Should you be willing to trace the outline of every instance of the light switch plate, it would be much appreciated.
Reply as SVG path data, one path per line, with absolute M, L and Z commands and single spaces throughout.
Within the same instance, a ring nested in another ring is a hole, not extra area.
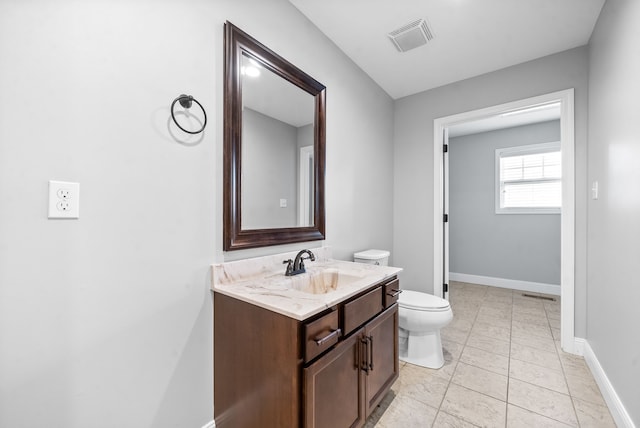
M 280 199 L 280 207 L 282 208 L 286 208 L 287 206 L 287 199 Z
M 48 219 L 79 219 L 79 183 L 57 181 L 49 180 L 49 187 Z

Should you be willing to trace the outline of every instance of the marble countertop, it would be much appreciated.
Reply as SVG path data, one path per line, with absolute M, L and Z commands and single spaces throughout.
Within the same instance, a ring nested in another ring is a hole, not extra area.
M 212 290 L 281 314 L 302 321 L 353 296 L 379 282 L 398 274 L 403 269 L 389 266 L 379 266 L 330 259 L 330 250 L 322 248 L 312 250 L 316 256 L 316 261 L 306 261 L 307 273 L 288 277 L 284 275 L 285 268 L 281 261 L 295 256 L 296 252 L 213 265 Z M 334 278 L 327 281 L 328 277 Z

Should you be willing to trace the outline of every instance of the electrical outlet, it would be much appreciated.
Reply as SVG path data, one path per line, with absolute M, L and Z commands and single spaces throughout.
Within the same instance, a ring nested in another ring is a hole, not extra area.
M 71 194 L 70 190 L 68 188 L 64 187 L 62 187 L 57 190 L 56 194 L 59 199 L 63 199 L 66 200 L 70 198 Z
M 59 219 L 68 218 L 75 219 L 79 218 L 79 183 L 56 181 L 51 180 L 49 183 L 49 193 L 48 218 L 53 219 Z
M 286 208 L 287 206 L 287 199 L 280 199 L 280 207 L 282 208 Z

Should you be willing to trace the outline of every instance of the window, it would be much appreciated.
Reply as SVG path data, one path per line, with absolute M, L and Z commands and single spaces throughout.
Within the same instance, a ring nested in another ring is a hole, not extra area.
M 561 207 L 561 154 L 559 142 L 548 143 L 506 148 L 496 150 L 496 213 L 501 214 L 511 213 L 518 214 L 545 213 L 560 213 Z

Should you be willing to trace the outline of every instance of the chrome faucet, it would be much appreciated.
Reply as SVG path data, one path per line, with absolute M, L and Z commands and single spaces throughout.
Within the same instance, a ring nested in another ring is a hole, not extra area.
M 287 276 L 291 276 L 307 272 L 305 271 L 304 260 L 308 260 L 315 261 L 315 256 L 310 250 L 306 250 L 302 250 L 298 253 L 293 261 L 290 259 L 283 261 L 283 264 L 287 264 L 285 275 Z M 303 257 L 306 253 L 309 257 Z

